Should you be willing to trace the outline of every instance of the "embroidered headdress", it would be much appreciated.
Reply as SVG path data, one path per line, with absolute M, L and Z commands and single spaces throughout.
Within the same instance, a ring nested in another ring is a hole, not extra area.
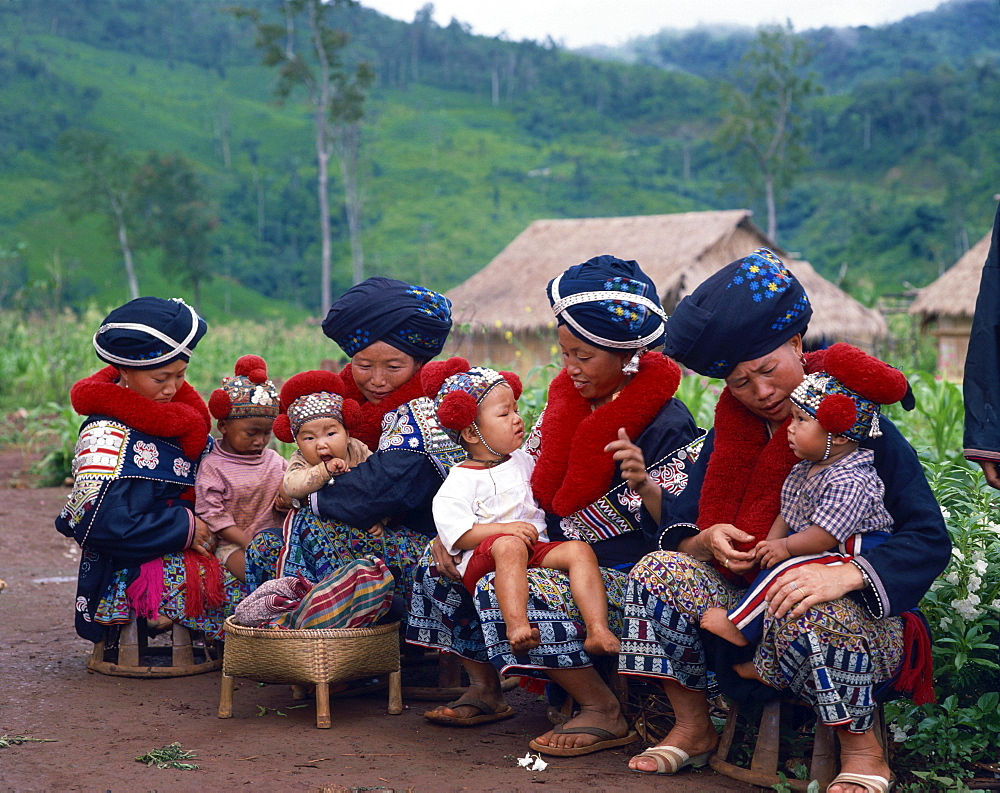
M 791 401 L 801 409 L 815 418 L 827 432 L 842 435 L 854 441 L 860 441 L 868 437 L 876 438 L 882 435 L 879 425 L 880 406 L 902 400 L 907 393 L 908 383 L 902 372 L 846 343 L 836 343 L 822 353 L 822 371 L 808 374 L 790 395 Z
M 179 359 L 188 361 L 196 345 L 207 330 L 207 323 L 179 297 L 168 300 L 154 297 L 140 297 L 120 306 L 109 313 L 92 339 L 98 358 L 117 367 L 148 369 L 166 366 Z
M 494 388 L 503 384 L 509 385 L 513 391 L 515 400 L 522 394 L 522 384 L 519 377 L 513 372 L 499 372 L 491 368 L 481 367 L 468 368 L 468 362 L 463 359 L 454 358 L 449 360 L 450 367 L 432 369 L 422 374 L 422 382 L 428 394 L 433 392 L 436 385 L 437 390 L 434 399 L 435 411 L 442 426 L 454 439 L 461 430 L 475 423 L 479 405 Z M 456 371 L 460 364 L 465 364 L 460 370 Z
M 237 360 L 234 367 L 234 376 L 222 378 L 222 387 L 213 391 L 209 400 L 209 408 L 215 419 L 233 419 L 257 417 L 275 418 L 279 411 L 279 400 L 277 391 L 272 381 L 268 379 L 266 363 L 261 357 L 254 355 L 245 355 Z
M 770 249 L 762 248 L 726 266 L 708 278 L 678 304 L 667 325 L 663 353 L 703 375 L 725 379 L 740 362 L 753 360 L 770 353 L 797 334 L 804 333 L 812 313 L 810 302 L 801 284 Z
M 287 443 L 293 442 L 297 433 L 306 422 L 319 418 L 331 418 L 343 424 L 349 434 L 360 420 L 360 409 L 355 402 L 343 398 L 344 387 L 340 376 L 333 372 L 322 370 L 311 370 L 294 375 L 283 385 L 280 395 L 280 412 L 274 423 L 273 432 L 278 439 Z
M 601 348 L 616 351 L 634 351 L 659 346 L 662 342 L 666 317 L 652 281 L 634 261 L 625 261 L 610 255 L 602 255 L 570 268 L 547 284 L 547 294 L 558 323 L 566 326 L 580 339 Z
M 382 341 L 417 359 L 428 360 L 438 355 L 442 349 L 452 326 L 451 302 L 441 294 L 425 288 L 411 285 L 399 280 L 380 277 L 371 277 L 348 290 L 331 306 L 322 326 L 325 334 L 339 345 L 346 355 L 351 357 L 375 342 Z

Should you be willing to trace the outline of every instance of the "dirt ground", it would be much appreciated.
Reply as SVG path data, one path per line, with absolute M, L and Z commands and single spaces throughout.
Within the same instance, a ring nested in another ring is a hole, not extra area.
M 220 672 L 157 681 L 106 676 L 86 670 L 85 657 L 91 646 L 74 634 L 72 606 L 79 553 L 76 544 L 55 532 L 52 521 L 69 491 L 65 488 L 25 490 L 21 455 L 0 451 L 0 576 L 8 585 L 0 594 L 0 736 L 28 736 L 49 741 L 0 747 L 0 790 L 105 790 L 109 791 L 262 788 L 288 790 L 524 790 L 540 784 L 551 790 L 631 790 L 748 791 L 756 789 L 708 771 L 686 772 L 678 778 L 640 776 L 627 770 L 627 757 L 643 748 L 642 743 L 577 758 L 546 758 L 551 764 L 542 772 L 529 772 L 514 762 L 525 755 L 529 739 L 549 729 L 544 704 L 521 688 L 507 695 L 518 716 L 478 728 L 459 730 L 428 724 L 420 715 L 429 703 L 405 700 L 402 715 L 388 716 L 384 691 L 332 702 L 333 728 L 316 730 L 314 706 L 292 701 L 289 686 L 264 686 L 243 680 L 234 700 L 234 719 L 217 719 Z M 159 769 L 136 762 L 133 758 L 175 742 L 196 753 L 200 770 Z

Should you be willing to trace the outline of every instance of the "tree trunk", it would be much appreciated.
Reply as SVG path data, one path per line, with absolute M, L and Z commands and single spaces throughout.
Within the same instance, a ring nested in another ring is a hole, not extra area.
M 123 208 L 117 197 L 112 197 L 111 203 L 116 217 L 117 232 L 120 247 L 123 254 L 125 268 L 129 292 L 130 300 L 138 298 L 140 294 L 133 262 L 132 251 L 129 243 Z
M 320 314 L 324 315 L 332 303 L 331 286 L 332 253 L 328 186 L 329 176 L 328 172 L 331 149 L 327 113 L 331 99 L 331 68 L 322 39 L 321 24 L 315 4 L 309 3 L 309 23 L 319 67 L 319 76 L 314 111 L 316 130 L 315 141 L 318 167 L 317 186 L 320 216 L 321 244 L 321 297 Z
M 767 216 L 767 234 L 770 241 L 777 244 L 777 223 L 774 188 L 774 176 L 769 173 L 765 173 L 764 178 L 765 195 Z
M 360 193 L 358 175 L 360 155 L 360 123 L 355 123 L 343 124 L 338 133 L 338 156 L 344 183 L 345 203 L 353 265 L 353 284 L 357 284 L 364 280 L 364 267 L 361 234 L 361 219 L 362 201 Z

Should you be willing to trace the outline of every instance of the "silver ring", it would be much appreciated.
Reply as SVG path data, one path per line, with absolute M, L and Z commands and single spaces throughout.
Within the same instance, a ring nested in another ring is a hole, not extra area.
M 210 541 L 206 541 L 203 543 L 203 547 L 207 550 L 211 550 L 211 543 Z
M 789 583 L 789 588 L 792 589 L 797 589 L 798 585 L 796 581 L 793 581 Z

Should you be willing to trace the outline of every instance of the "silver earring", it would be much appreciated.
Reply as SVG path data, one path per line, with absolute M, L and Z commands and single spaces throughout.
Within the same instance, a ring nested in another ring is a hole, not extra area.
M 827 460 L 830 456 L 832 448 L 832 433 L 828 433 L 826 444 L 825 453 L 821 461 Z
M 623 366 L 622 371 L 624 375 L 635 375 L 639 370 L 639 362 L 642 355 L 645 351 L 644 349 L 637 349 L 633 354 L 629 361 Z

